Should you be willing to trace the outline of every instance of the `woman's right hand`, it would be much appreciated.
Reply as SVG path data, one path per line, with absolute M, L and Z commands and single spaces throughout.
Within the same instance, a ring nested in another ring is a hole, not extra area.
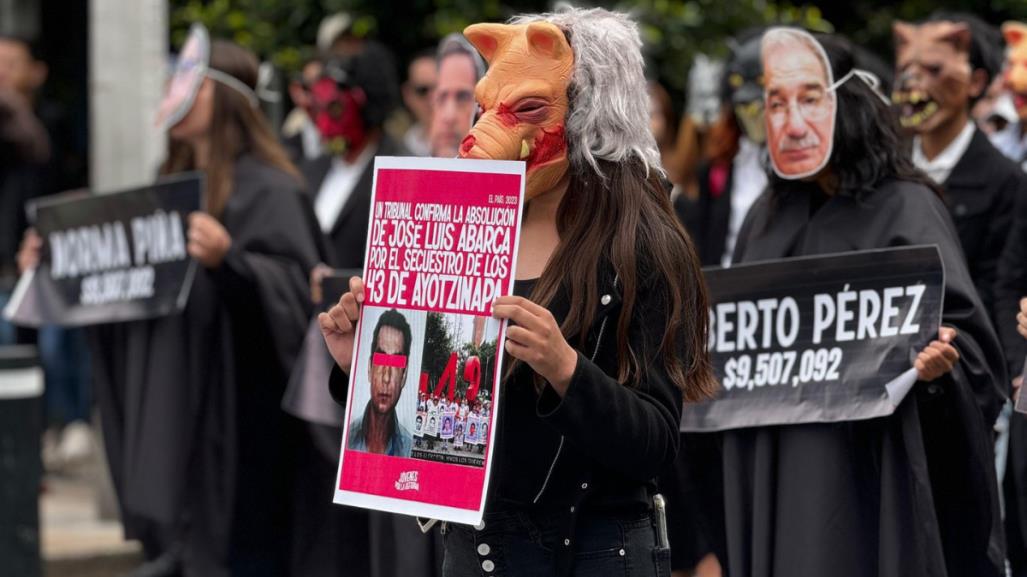
M 35 268 L 38 265 L 43 244 L 43 240 L 32 227 L 25 231 L 17 256 L 17 262 L 19 273 L 24 274 L 27 270 Z
M 364 284 L 360 277 L 352 277 L 349 284 L 350 288 L 331 309 L 318 315 L 318 321 L 328 349 L 331 355 L 340 368 L 348 374 L 351 367 L 355 330 L 361 307 L 364 300 Z

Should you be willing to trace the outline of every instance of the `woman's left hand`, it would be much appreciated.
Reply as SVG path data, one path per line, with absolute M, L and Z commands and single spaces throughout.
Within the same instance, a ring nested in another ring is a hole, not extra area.
M 220 265 L 231 246 L 232 240 L 227 230 L 218 220 L 208 214 L 200 212 L 195 212 L 189 215 L 188 240 L 188 253 L 207 268 L 216 268 Z
M 950 372 L 959 358 L 959 353 L 951 344 L 957 336 L 957 331 L 950 327 L 940 327 L 939 332 L 939 339 L 931 342 L 916 358 L 914 365 L 918 373 L 919 380 L 929 382 L 934 380 Z
M 507 328 L 506 351 L 514 357 L 528 364 L 534 371 L 547 380 L 561 397 L 565 394 L 577 366 L 577 352 L 568 344 L 551 312 L 547 309 L 522 297 L 514 296 L 497 297 L 493 305 L 492 314 L 494 318 L 513 321 Z

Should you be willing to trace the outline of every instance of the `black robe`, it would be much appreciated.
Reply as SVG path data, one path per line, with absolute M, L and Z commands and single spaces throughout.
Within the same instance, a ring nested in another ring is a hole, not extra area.
M 715 554 L 720 559 L 724 559 L 722 515 L 717 508 L 722 499 L 723 482 L 720 476 L 720 435 L 715 433 L 681 433 L 679 453 L 674 464 L 658 477 L 659 489 L 666 501 L 668 532 L 672 555 L 671 566 L 673 570 L 687 571 L 693 569 L 708 554 Z M 699 198 L 692 200 L 681 194 L 674 201 L 675 212 L 692 239 L 697 253 L 703 266 L 720 266 L 725 250 L 732 207 L 733 162 L 717 168 L 712 162 L 706 162 L 698 168 Z M 712 176 L 713 170 L 726 170 L 726 176 L 720 188 L 716 187 Z
M 233 189 L 221 219 L 232 238 L 232 247 L 217 270 L 199 269 L 184 313 L 158 319 L 98 326 L 91 329 L 96 391 L 110 466 L 128 537 L 142 540 L 150 556 L 173 549 L 182 555 L 186 576 L 217 577 L 221 575 L 284 575 L 293 466 L 290 462 L 295 423 L 278 408 L 288 373 L 300 344 L 311 311 L 307 273 L 319 260 L 318 240 L 311 228 L 313 216 L 298 180 L 247 155 L 235 164 Z
M 699 197 L 693 200 L 682 194 L 675 199 L 674 206 L 676 214 L 692 238 L 698 255 L 703 266 L 721 266 L 726 245 L 732 208 L 733 162 L 719 167 L 709 161 L 698 167 L 698 179 Z M 720 190 L 716 189 L 711 176 L 714 170 L 726 170 L 726 177 Z
M 1020 298 L 1027 296 L 1027 191 L 1021 191 L 1017 196 L 1015 214 L 1007 244 L 1000 260 L 998 270 L 998 279 L 995 290 L 997 322 L 997 328 L 1006 350 L 1006 357 L 1011 377 L 1019 376 L 1023 368 L 1027 345 L 1027 341 L 1016 330 Z M 1020 577 L 1027 574 L 1027 415 L 1014 412 L 1010 419 L 1008 457 L 1004 485 L 1008 555 L 1015 576 Z
M 800 184 L 777 200 L 766 194 L 753 206 L 740 233 L 734 261 L 742 262 L 932 243 L 940 247 L 945 270 L 943 323 L 959 330 L 955 345 L 962 357 L 951 374 L 930 383 L 919 383 L 892 416 L 867 421 L 753 428 L 723 433 L 723 474 L 728 573 L 735 577 L 981 577 L 1002 575 L 1003 550 L 990 430 L 1004 401 L 1006 377 L 999 342 L 971 281 L 953 225 L 941 200 L 924 185 L 892 180 L 857 200 L 847 195 L 828 198 L 818 210 L 810 210 L 814 186 Z

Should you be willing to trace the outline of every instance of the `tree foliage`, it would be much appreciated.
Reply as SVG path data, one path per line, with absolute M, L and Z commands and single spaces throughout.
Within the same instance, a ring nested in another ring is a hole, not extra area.
M 891 62 L 891 27 L 894 19 L 917 20 L 940 8 L 972 12 L 995 24 L 1007 19 L 1027 20 L 1027 0 L 867 0 L 794 2 L 771 0 L 593 0 L 573 2 L 580 5 L 593 4 L 632 12 L 641 24 L 651 76 L 661 81 L 680 104 L 686 84 L 687 74 L 696 52 L 726 57 L 731 37 L 748 28 L 771 24 L 795 24 L 819 31 L 842 33 L 881 56 L 887 62 Z M 215 36 L 231 38 L 288 72 L 296 70 L 314 42 L 319 22 L 326 15 L 344 10 L 354 16 L 354 32 L 361 36 L 376 38 L 396 52 L 397 62 L 403 63 L 421 49 L 435 45 L 445 34 L 459 31 L 473 22 L 501 21 L 517 13 L 544 11 L 552 5 L 546 0 L 171 0 L 172 45 L 180 46 L 192 21 L 202 21 Z

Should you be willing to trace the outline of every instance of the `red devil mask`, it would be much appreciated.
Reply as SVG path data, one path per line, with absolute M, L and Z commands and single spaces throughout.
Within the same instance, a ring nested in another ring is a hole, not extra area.
M 315 82 L 311 89 L 311 114 L 326 149 L 335 155 L 349 155 L 352 151 L 361 151 L 367 140 L 367 131 L 361 114 L 366 102 L 366 95 L 361 88 L 341 85 L 333 78 L 326 76 Z

